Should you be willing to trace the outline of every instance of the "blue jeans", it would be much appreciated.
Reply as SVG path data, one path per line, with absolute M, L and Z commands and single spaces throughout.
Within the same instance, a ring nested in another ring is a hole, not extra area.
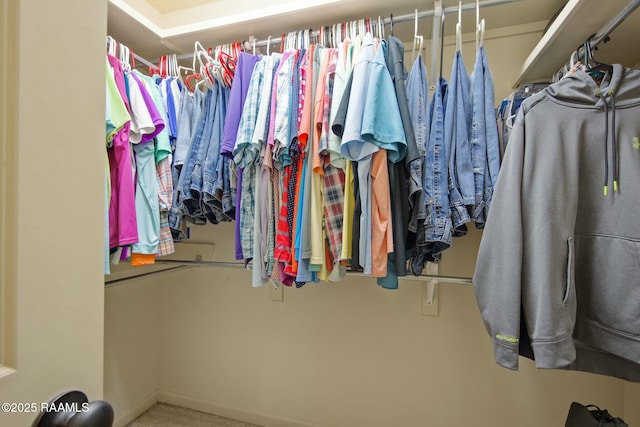
M 484 189 L 485 211 L 485 218 L 488 214 L 492 199 L 494 189 L 496 185 L 499 173 L 501 156 L 499 139 L 494 104 L 495 106 L 495 92 L 493 78 L 490 70 L 486 54 L 484 48 L 480 48 L 482 55 L 484 70 L 484 103 L 486 127 L 487 165 L 485 172 Z
M 222 199 L 226 180 L 228 192 L 230 191 L 228 167 L 229 163 L 224 161 L 220 154 L 220 148 L 224 127 L 224 122 L 226 115 L 226 109 L 229 96 L 229 89 L 221 85 L 216 85 L 218 88 L 217 92 L 216 105 L 217 103 L 212 125 L 212 137 L 204 160 L 203 169 L 202 200 L 202 208 L 208 220 L 213 223 L 230 220 L 233 219 L 226 214 L 232 210 L 229 198 L 227 206 L 223 206 Z M 226 164 L 227 170 L 224 170 Z
M 428 258 L 438 258 L 440 253 L 450 247 L 452 239 L 452 227 L 449 208 L 448 185 L 448 157 L 444 137 L 444 117 L 446 106 L 444 102 L 447 89 L 447 83 L 444 78 L 440 78 L 436 86 L 430 112 L 431 116 L 430 136 L 427 149 L 425 183 L 424 187 L 427 210 L 427 217 L 425 222 L 426 243 L 430 254 Z
M 470 80 L 466 73 L 466 69 L 463 62 L 461 52 L 457 51 L 454 57 L 450 84 L 448 89 L 447 106 L 444 118 L 444 135 L 449 157 L 449 178 L 448 183 L 450 210 L 454 231 L 454 236 L 463 236 L 467 230 L 465 224 L 471 220 L 468 210 L 467 205 L 473 206 L 475 198 L 473 167 L 471 159 L 471 149 L 469 143 L 469 125 L 471 118 Z
M 471 132 L 472 158 L 474 173 L 475 195 L 475 205 L 472 217 L 478 228 L 483 228 L 491 201 L 495 184 L 498 176 L 500 160 L 500 152 L 494 106 L 494 87 L 492 75 L 489 69 L 486 54 L 484 48 L 480 47 L 477 52 L 475 68 L 471 76 L 472 100 L 472 123 Z
M 192 141 L 186 161 L 181 173 L 181 190 L 183 194 L 183 204 L 189 216 L 194 217 L 202 217 L 202 212 L 200 205 L 200 193 L 202 189 L 202 164 L 206 158 L 206 153 L 210 142 L 213 129 L 213 115 L 215 114 L 216 102 L 216 95 L 214 91 L 208 90 L 206 94 L 204 110 L 203 116 L 203 120 L 197 129 L 195 136 Z
M 191 95 L 186 88 L 183 88 L 181 102 L 178 124 L 178 137 L 174 154 L 174 161 L 172 174 L 174 191 L 172 205 L 169 215 L 169 224 L 175 241 L 184 241 L 187 237 L 186 224 L 184 220 L 185 209 L 183 203 L 183 194 L 182 187 L 185 177 L 182 173 L 183 168 L 191 146 L 199 127 L 203 120 L 204 102 L 205 97 L 202 92 L 198 91 Z
M 427 217 L 424 193 L 425 159 L 429 136 L 429 92 L 427 74 L 426 68 L 422 59 L 419 55 L 413 65 L 407 81 L 407 99 L 411 116 L 416 143 L 421 157 L 411 162 L 409 166 L 409 197 L 412 213 L 409 228 L 412 233 L 417 233 L 417 219 L 423 220 Z

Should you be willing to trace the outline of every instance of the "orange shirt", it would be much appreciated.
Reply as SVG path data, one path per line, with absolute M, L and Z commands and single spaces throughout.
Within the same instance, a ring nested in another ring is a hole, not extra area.
M 377 277 L 385 277 L 387 274 L 387 265 L 388 253 L 393 253 L 393 243 L 389 179 L 387 161 L 387 151 L 382 149 L 373 154 L 371 170 L 372 189 L 371 198 L 371 219 L 372 233 L 371 238 L 372 276 Z

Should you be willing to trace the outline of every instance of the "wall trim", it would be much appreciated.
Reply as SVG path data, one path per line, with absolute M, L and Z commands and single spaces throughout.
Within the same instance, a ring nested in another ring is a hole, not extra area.
M 268 427 L 324 427 L 320 424 L 280 416 L 273 414 L 249 409 L 236 407 L 225 403 L 200 399 L 181 394 L 159 389 L 158 394 L 158 402 L 182 407 L 216 415 Z
M 158 402 L 158 391 L 156 390 L 150 394 L 133 405 L 133 407 L 123 415 L 116 414 L 116 418 L 113 425 L 115 427 L 124 427 L 149 409 Z
M 2 367 L 2 376 L 6 376 L 14 372 L 10 367 L 15 367 L 16 363 L 15 341 L 16 337 L 16 276 L 17 260 L 16 256 L 17 236 L 17 202 L 18 100 L 18 44 L 19 36 L 17 3 L 10 0 L 1 0 L 0 5 L 0 91 L 1 95 L 0 100 L 0 367 Z

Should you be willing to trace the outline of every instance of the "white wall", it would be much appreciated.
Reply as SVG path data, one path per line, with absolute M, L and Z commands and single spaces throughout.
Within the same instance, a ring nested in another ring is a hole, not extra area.
M 11 83 L 18 92 L 9 101 L 12 109 L 17 109 L 17 122 L 9 122 L 8 126 L 16 127 L 17 138 L 5 142 L 17 149 L 17 209 L 15 229 L 18 243 L 13 248 L 15 259 L 15 322 L 16 330 L 15 359 L 10 365 L 17 371 L 0 380 L 0 402 L 46 402 L 53 396 L 71 389 L 82 389 L 92 400 L 102 398 L 103 370 L 103 316 L 102 249 L 103 233 L 104 143 L 104 38 L 106 30 L 106 3 L 66 0 L 51 2 L 26 0 L 18 2 L 17 33 L 10 35 L 17 43 L 18 76 Z M 33 413 L 10 414 L 2 412 L 0 416 L 2 426 L 29 426 L 35 417 Z
M 496 366 L 470 285 L 440 285 L 440 314 L 437 318 L 420 316 L 420 284 L 402 280 L 398 291 L 380 289 L 373 279 L 352 277 L 338 284 L 308 284 L 300 289 L 286 289 L 284 303 L 270 302 L 268 288 L 251 289 L 249 271 L 217 268 L 198 268 L 177 274 L 161 276 L 138 295 L 160 295 L 157 325 L 136 325 L 136 332 L 152 334 L 159 329 L 159 400 L 270 426 L 407 426 L 516 425 L 522 427 L 563 425 L 571 402 L 595 403 L 618 415 L 630 406 L 624 390 L 637 402 L 637 393 L 620 380 L 586 373 L 537 370 L 530 361 L 522 360 L 520 371 L 514 372 Z M 540 36 L 541 26 L 537 25 L 488 32 L 485 44 L 496 83 L 497 100 L 507 94 L 520 65 Z M 440 267 L 440 274 L 471 277 L 481 233 L 471 228 L 469 235 L 454 241 L 453 248 L 446 252 Z M 233 224 L 191 228 L 195 241 L 216 242 L 216 261 L 233 261 Z M 133 301 L 108 310 L 107 324 L 118 313 L 128 319 L 137 311 Z M 466 43 L 463 51 L 469 72 L 475 60 L 473 43 Z M 447 39 L 444 74 L 450 74 L 452 41 Z M 128 377 L 115 380 L 132 384 L 148 375 L 129 372 Z M 108 296 L 115 291 L 107 290 L 107 304 L 117 303 Z M 120 352 L 120 348 L 109 350 L 114 343 L 107 341 L 107 351 Z M 117 376 L 107 367 L 107 375 Z M 142 357 L 150 355 L 147 348 Z

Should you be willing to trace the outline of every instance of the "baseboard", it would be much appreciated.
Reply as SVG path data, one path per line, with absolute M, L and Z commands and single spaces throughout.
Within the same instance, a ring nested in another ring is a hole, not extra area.
M 158 402 L 187 408 L 224 417 L 230 418 L 267 427 L 323 427 L 322 425 L 314 423 L 298 420 L 258 411 L 235 407 L 223 403 L 199 399 L 167 391 L 160 390 L 158 393 Z
M 133 408 L 122 415 L 116 413 L 116 418 L 114 422 L 113 427 L 123 427 L 125 426 L 141 415 L 158 402 L 158 398 L 159 393 L 155 391 L 146 397 L 133 406 Z

